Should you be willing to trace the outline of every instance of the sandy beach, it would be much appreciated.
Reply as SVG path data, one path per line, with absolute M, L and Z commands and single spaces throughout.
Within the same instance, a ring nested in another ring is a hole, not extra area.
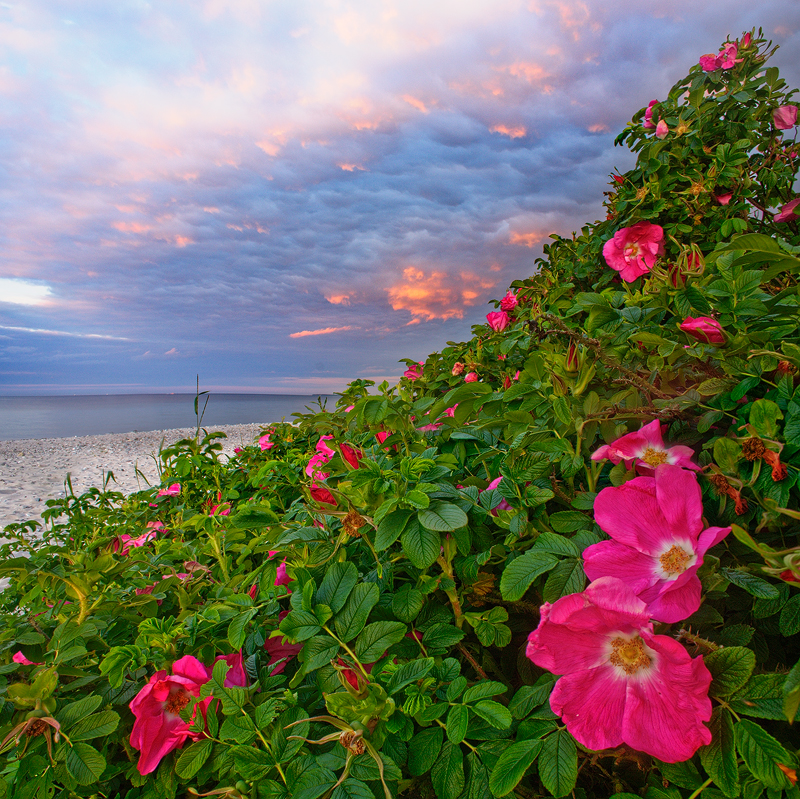
M 146 488 L 148 484 L 136 472 L 137 468 L 153 486 L 159 482 L 157 456 L 160 446 L 168 446 L 178 440 L 193 436 L 196 428 L 61 438 L 0 441 L 0 532 L 7 524 L 34 519 L 41 520 L 40 515 L 46 508 L 46 500 L 65 496 L 64 481 L 69 472 L 75 493 L 79 494 L 93 486 L 101 487 L 105 472 L 113 471 L 115 482 L 109 486 L 126 494 Z M 224 454 L 231 456 L 235 447 L 251 444 L 265 425 L 246 424 L 212 428 L 226 433 L 227 438 L 222 440 Z

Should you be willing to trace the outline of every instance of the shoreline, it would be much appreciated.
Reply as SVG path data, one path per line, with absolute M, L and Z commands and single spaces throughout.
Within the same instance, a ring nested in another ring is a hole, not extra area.
M 112 471 L 115 481 L 109 483 L 109 488 L 127 495 L 160 482 L 156 461 L 162 439 L 166 447 L 183 438 L 193 437 L 196 427 L 154 431 L 41 439 L 20 439 L 0 441 L 0 532 L 8 524 L 34 519 L 41 522 L 41 512 L 46 509 L 45 500 L 65 497 L 64 481 L 69 472 L 75 494 L 79 495 L 92 487 L 102 487 L 104 472 Z M 231 457 L 235 447 L 252 444 L 257 436 L 269 423 L 207 426 L 208 433 L 222 431 L 228 436 L 221 440 L 224 455 Z M 137 475 L 137 468 L 145 477 L 147 482 Z

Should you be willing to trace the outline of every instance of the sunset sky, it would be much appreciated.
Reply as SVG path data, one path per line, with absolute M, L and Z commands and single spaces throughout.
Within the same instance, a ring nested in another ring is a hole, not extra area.
M 303 393 L 340 391 L 351 378 L 397 379 L 400 357 L 422 358 L 451 340 L 465 340 L 512 280 L 529 275 L 549 233 L 567 234 L 598 217 L 609 172 L 630 168 L 633 158 L 612 141 L 636 111 L 665 93 L 704 53 L 715 52 L 725 37 L 759 25 L 781 48 L 773 62 L 792 86 L 800 84 L 800 3 L 795 0 L 666 0 L 296 0 L 21 0 L 0 5 L 0 394 L 191 391 L 199 372 L 202 389 Z

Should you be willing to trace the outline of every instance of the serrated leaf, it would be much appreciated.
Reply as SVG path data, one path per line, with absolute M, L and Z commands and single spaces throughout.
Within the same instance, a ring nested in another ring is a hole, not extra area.
M 191 779 L 202 767 L 210 755 L 213 747 L 213 741 L 209 739 L 202 739 L 191 744 L 181 751 L 175 766 L 175 771 L 178 777 L 185 780 Z
M 700 748 L 699 752 L 701 763 L 706 771 L 725 795 L 732 798 L 739 795 L 738 773 L 733 724 L 730 712 L 725 708 L 719 706 L 714 709 L 708 725 L 712 733 L 712 739 L 711 743 Z
M 413 565 L 420 569 L 425 569 L 431 566 L 439 556 L 441 549 L 441 537 L 439 533 L 420 524 L 415 521 L 408 525 L 402 535 L 401 540 L 403 551 Z
M 408 768 L 411 776 L 421 776 L 429 771 L 438 757 L 441 750 L 444 736 L 444 731 L 438 725 L 423 730 L 415 735 L 409 742 L 408 755 Z
M 469 709 L 464 705 L 452 705 L 447 716 L 446 727 L 446 733 L 448 740 L 453 744 L 460 744 L 466 736 L 469 720 Z
M 343 608 L 334 621 L 337 635 L 346 644 L 361 632 L 373 607 L 377 604 L 380 594 L 378 586 L 373 583 L 360 583 L 351 592 Z
M 527 740 L 516 742 L 502 753 L 492 771 L 489 781 L 489 787 L 494 797 L 503 797 L 510 793 L 518 784 L 539 755 L 543 745 L 542 740 Z
M 285 763 L 292 759 L 305 743 L 300 738 L 308 737 L 309 727 L 308 722 L 293 724 L 299 721 L 308 719 L 308 713 L 301 707 L 291 707 L 281 714 L 272 733 L 271 740 L 272 754 L 276 763 Z M 288 740 L 288 736 L 293 736 L 293 740 Z M 291 723 L 293 726 L 287 728 Z
M 586 577 L 581 559 L 568 558 L 558 563 L 548 576 L 543 589 L 543 597 L 546 602 L 552 603 L 563 596 L 580 592 L 585 588 Z
M 235 651 L 241 650 L 247 635 L 247 626 L 258 611 L 254 607 L 244 613 L 237 615 L 229 625 L 227 633 L 228 641 L 232 649 Z
M 795 635 L 800 631 L 800 595 L 794 594 L 786 603 L 781 610 L 779 623 L 781 634 L 787 637 Z
M 317 618 L 312 612 L 304 610 L 293 610 L 279 623 L 279 628 L 285 637 L 294 643 L 299 643 L 308 639 L 320 632 L 321 626 Z
M 719 572 L 723 577 L 733 584 L 741 588 L 757 598 L 766 599 L 777 599 L 780 595 L 776 586 L 758 577 L 747 572 L 736 569 L 728 568 L 722 568 Z
M 330 799 L 375 799 L 375 795 L 365 783 L 360 780 L 349 777 L 342 783 L 336 787 Z
M 386 514 L 378 525 L 374 545 L 378 552 L 383 551 L 393 544 L 400 536 L 415 512 L 408 509 L 396 509 Z
M 503 694 L 508 690 L 507 686 L 502 683 L 495 681 L 482 681 L 468 688 L 462 697 L 462 701 L 467 703 L 484 699 Z
M 106 761 L 102 754 L 89 744 L 79 742 L 68 748 L 66 758 L 66 769 L 79 785 L 87 786 L 99 781 L 106 767 Z
M 433 764 L 431 771 L 431 780 L 438 799 L 457 799 L 464 789 L 465 781 L 463 755 L 459 746 L 448 742 L 443 745 L 439 756 Z
M 104 711 L 100 713 L 93 714 L 83 719 L 76 724 L 69 733 L 69 737 L 72 742 L 90 740 L 94 738 L 107 735 L 114 731 L 118 726 L 120 717 L 115 711 Z
M 473 711 L 492 726 L 498 729 L 508 729 L 512 723 L 512 717 L 510 712 L 507 707 L 497 702 L 490 700 L 482 700 L 470 706 Z
M 430 626 L 425 632 L 423 636 L 423 646 L 439 649 L 448 649 L 456 644 L 464 638 L 465 633 L 453 625 L 442 623 L 437 623 Z
M 544 704 L 550 696 L 556 677 L 550 674 L 544 674 L 538 678 L 534 686 L 523 686 L 516 692 L 509 704 L 509 709 L 515 719 L 523 719 L 536 708 Z
M 248 715 L 236 714 L 226 718 L 221 727 L 219 733 L 221 739 L 234 742 L 241 745 L 249 745 L 256 737 L 256 729 L 253 721 Z
M 57 712 L 55 716 L 64 731 L 68 731 L 72 725 L 85 718 L 99 708 L 103 701 L 101 697 L 95 695 L 91 695 L 67 705 Z
M 399 620 L 408 623 L 414 620 L 421 610 L 425 601 L 425 595 L 419 590 L 412 588 L 408 585 L 404 585 L 396 592 L 392 598 L 392 611 Z
M 787 765 L 792 763 L 793 759 L 780 743 L 758 725 L 746 719 L 744 719 L 734 724 L 736 747 L 752 774 L 770 788 L 780 789 L 790 787 L 789 781 L 785 774 L 778 768 L 778 762 Z
M 500 584 L 501 593 L 505 601 L 516 601 L 522 598 L 535 579 L 556 566 L 559 561 L 557 557 L 549 553 L 535 550 L 529 550 L 508 564 L 503 571 Z
M 744 647 L 725 647 L 712 652 L 704 657 L 704 663 L 709 670 L 713 678 L 710 690 L 711 695 L 722 697 L 732 694 L 746 684 L 754 669 L 756 660 L 754 652 Z
M 557 799 L 570 793 L 575 786 L 577 778 L 577 752 L 575 742 L 571 735 L 565 730 L 559 730 L 544 739 L 539 759 L 539 774 L 545 788 Z
M 358 571 L 355 565 L 349 562 L 344 563 L 336 562 L 329 567 L 316 594 L 316 602 L 329 606 L 334 614 L 338 613 L 343 607 L 352 590 L 358 582 Z
M 387 693 L 392 695 L 411 683 L 424 678 L 434 666 L 434 659 L 431 657 L 417 659 L 403 664 L 392 674 L 386 687 Z
M 467 525 L 468 521 L 466 513 L 457 505 L 440 501 L 435 501 L 427 508 L 419 511 L 418 518 L 421 525 L 427 529 L 442 532 L 449 532 Z
M 339 643 L 335 639 L 328 635 L 315 636 L 306 641 L 301 652 L 300 659 L 305 665 L 305 673 L 309 673 L 318 669 L 327 664 L 336 657 L 340 647 Z
M 381 621 L 367 625 L 356 640 L 354 651 L 360 662 L 367 664 L 372 663 L 379 659 L 390 646 L 403 639 L 407 629 L 406 625 L 400 622 Z

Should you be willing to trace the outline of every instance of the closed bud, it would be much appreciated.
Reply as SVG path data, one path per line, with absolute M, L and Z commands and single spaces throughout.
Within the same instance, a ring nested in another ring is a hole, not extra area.
M 580 373 L 581 359 L 578 346 L 573 339 L 572 341 L 571 339 L 565 360 L 565 372 L 568 377 L 575 377 Z

